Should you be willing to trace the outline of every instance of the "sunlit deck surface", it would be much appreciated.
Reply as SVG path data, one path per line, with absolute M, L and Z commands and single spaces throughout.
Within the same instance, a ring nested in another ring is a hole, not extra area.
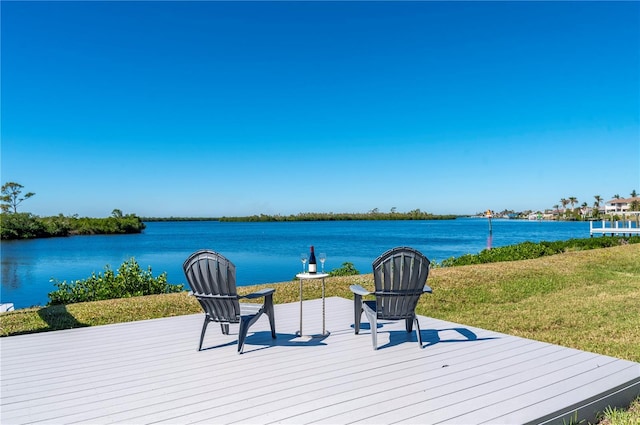
M 196 351 L 203 318 L 201 314 L 178 317 L 1 338 L 1 423 L 88 423 L 93 424 L 182 423 L 328 423 L 486 424 L 568 423 L 585 418 L 593 421 L 593 414 L 608 405 L 626 405 L 640 393 L 640 364 L 420 316 L 424 347 L 420 350 L 414 333 L 407 335 L 403 322 L 383 322 L 378 338 L 380 349 L 374 352 L 367 324 L 359 336 L 353 333 L 353 301 L 340 298 L 326 299 L 328 337 L 302 342 L 293 335 L 299 326 L 299 303 L 276 305 L 277 339 L 271 340 L 264 315 L 250 330 L 244 354 L 236 354 L 236 325 L 228 337 L 221 334 L 219 325 L 211 324 L 204 342 L 208 350 Z M 321 333 L 321 299 L 304 302 L 304 333 Z

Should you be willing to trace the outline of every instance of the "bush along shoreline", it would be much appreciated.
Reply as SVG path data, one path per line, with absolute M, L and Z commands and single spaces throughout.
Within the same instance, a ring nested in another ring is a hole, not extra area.
M 154 278 L 151 267 L 146 270 L 142 269 L 135 259 L 131 258 L 120 266 L 116 272 L 107 265 L 103 273 L 93 273 L 87 279 L 68 282 L 64 281 L 60 282 L 54 279 L 51 280 L 58 289 L 48 294 L 50 300 L 48 305 L 70 304 L 74 303 L 140 296 L 182 292 L 184 289 L 183 285 L 175 285 L 167 283 L 166 271 Z
M 459 257 L 453 257 L 444 260 L 440 263 L 434 265 L 437 267 L 448 267 L 481 264 L 498 262 L 524 260 L 563 253 L 563 252 L 605 248 L 629 244 L 635 244 L 640 243 L 640 236 L 604 236 L 600 237 L 580 238 L 554 242 L 542 241 L 537 243 L 531 242 L 525 242 L 513 245 L 482 250 L 479 254 L 466 254 Z

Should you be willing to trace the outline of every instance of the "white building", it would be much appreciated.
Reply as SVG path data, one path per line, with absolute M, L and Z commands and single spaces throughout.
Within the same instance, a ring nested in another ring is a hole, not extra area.
M 614 213 L 622 213 L 630 211 L 631 204 L 635 201 L 640 203 L 640 197 L 630 197 L 632 198 L 627 198 L 613 199 L 605 203 L 605 214 Z

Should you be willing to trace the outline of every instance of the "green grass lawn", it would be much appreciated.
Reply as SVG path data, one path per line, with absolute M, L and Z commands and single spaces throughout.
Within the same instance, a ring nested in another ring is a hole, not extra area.
M 640 244 L 592 250 L 568 252 L 539 259 L 432 269 L 428 282 L 435 293 L 422 297 L 417 309 L 418 314 L 454 322 L 624 359 L 640 363 Z M 77 327 L 98 325 L 188 314 L 202 313 L 196 300 L 185 293 L 178 293 L 17 310 L 0 315 L 0 336 L 5 336 Z M 373 279 L 371 273 L 355 276 L 327 278 L 327 296 L 352 297 L 348 287 L 355 282 L 373 290 Z M 277 289 L 273 300 L 278 303 L 296 302 L 299 296 L 298 282 L 292 282 L 238 288 L 243 294 L 268 285 Z M 637 402 L 626 412 L 610 411 L 611 425 L 640 424 L 640 410 Z M 305 298 L 321 297 L 321 282 L 312 281 L 306 284 Z

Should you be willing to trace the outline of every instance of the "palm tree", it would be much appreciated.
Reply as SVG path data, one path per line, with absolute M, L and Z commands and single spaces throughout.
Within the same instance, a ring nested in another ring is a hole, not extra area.
M 560 201 L 562 205 L 563 209 L 563 216 L 567 217 L 566 216 L 566 207 L 569 203 L 568 199 L 562 198 Z
M 600 195 L 595 195 L 594 198 L 595 198 L 595 202 L 594 206 L 599 207 L 603 199 L 602 198 Z
M 569 202 L 571 205 L 573 211 L 575 212 L 574 206 L 578 201 L 576 197 L 569 197 Z
M 594 205 L 594 210 L 592 214 L 592 216 L 598 217 L 597 216 L 599 215 L 600 209 L 599 211 L 600 204 L 603 200 L 603 198 L 599 195 L 594 195 L 595 200 Z
M 632 190 L 631 194 L 630 194 L 632 198 L 634 198 L 638 196 L 636 190 L 634 190 L 636 189 Z
M 581 214 L 583 218 L 583 219 L 587 217 L 586 216 L 588 206 L 587 202 L 583 202 L 581 205 Z
M 554 211 L 556 216 L 559 215 L 559 211 L 558 210 L 559 206 L 560 205 L 556 204 L 554 206 L 553 204 Z

